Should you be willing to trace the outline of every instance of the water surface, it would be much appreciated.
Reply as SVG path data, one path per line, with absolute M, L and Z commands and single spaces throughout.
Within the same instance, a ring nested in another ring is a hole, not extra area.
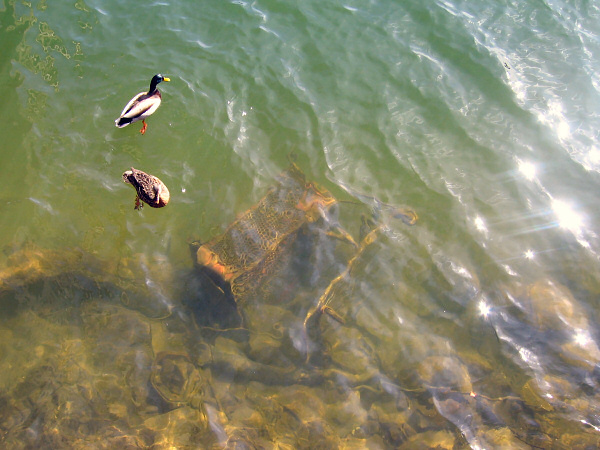
M 242 442 L 258 447 L 291 446 L 395 448 L 421 445 L 446 448 L 583 448 L 599 445 L 598 301 L 600 290 L 597 206 L 599 202 L 600 8 L 590 1 L 454 2 L 224 1 L 131 3 L 81 0 L 62 4 L 5 0 L 0 2 L 1 194 L 2 290 L 0 436 L 4 446 L 230 446 Z M 327 316 L 321 321 L 322 341 L 307 360 L 298 337 L 306 314 L 354 255 L 352 246 L 326 238 L 321 228 L 305 239 L 318 245 L 294 247 L 300 273 L 275 278 L 247 303 L 247 334 L 224 331 L 217 313 L 203 315 L 198 306 L 207 288 L 198 286 L 188 246 L 190 240 L 208 241 L 258 202 L 288 166 L 291 154 L 309 179 L 329 190 L 339 201 L 339 222 L 358 242 L 362 215 L 383 226 L 377 240 L 356 259 L 348 276 L 336 285 L 331 305 L 344 319 L 344 325 Z M 173 81 L 160 85 L 164 101 L 141 136 L 138 123 L 118 130 L 113 122 L 131 95 L 146 89 L 153 74 L 161 72 Z M 165 209 L 133 210 L 135 191 L 121 181 L 121 174 L 132 166 L 160 177 L 171 190 L 171 202 Z M 414 208 L 419 218 L 413 227 L 378 212 L 382 204 Z M 160 368 L 169 367 L 189 383 L 170 396 L 161 391 Z

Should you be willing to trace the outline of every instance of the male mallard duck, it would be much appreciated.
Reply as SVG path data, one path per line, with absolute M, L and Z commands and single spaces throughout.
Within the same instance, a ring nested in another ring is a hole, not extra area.
M 115 125 L 120 128 L 124 127 L 139 120 L 143 120 L 143 126 L 140 131 L 141 135 L 145 133 L 147 126 L 145 122 L 145 118 L 153 114 L 160 105 L 161 101 L 161 94 L 157 87 L 158 84 L 163 81 L 170 81 L 170 79 L 160 74 L 156 74 L 152 78 L 148 92 L 142 92 L 133 97 L 125 107 L 122 112 L 119 118 L 115 120 Z
M 140 200 L 155 208 L 160 208 L 166 206 L 170 199 L 170 194 L 168 189 L 162 181 L 156 177 L 136 169 L 132 167 L 131 170 L 125 171 L 122 176 L 125 183 L 130 184 L 135 188 L 137 193 L 135 203 L 135 209 L 141 209 L 143 205 Z

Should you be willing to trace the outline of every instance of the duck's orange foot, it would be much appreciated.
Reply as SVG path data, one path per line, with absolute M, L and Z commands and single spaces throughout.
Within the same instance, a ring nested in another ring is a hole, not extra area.
M 143 120 L 143 126 L 140 131 L 140 132 L 142 135 L 145 134 L 147 127 L 147 123 L 146 125 L 145 120 Z
M 139 196 L 136 196 L 135 202 L 135 206 L 134 209 L 137 210 L 141 210 L 143 208 L 143 204 L 140 200 Z

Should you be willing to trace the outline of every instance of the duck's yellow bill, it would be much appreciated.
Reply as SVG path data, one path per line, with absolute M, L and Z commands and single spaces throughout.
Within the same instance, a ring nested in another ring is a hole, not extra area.
M 171 79 L 167 77 L 163 77 L 163 79 L 164 81 L 169 82 L 170 80 Z

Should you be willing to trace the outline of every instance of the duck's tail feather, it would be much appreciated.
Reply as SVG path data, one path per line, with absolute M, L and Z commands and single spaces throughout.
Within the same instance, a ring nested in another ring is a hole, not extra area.
M 115 120 L 115 125 L 120 128 L 124 127 L 128 125 L 132 122 L 132 119 L 131 118 L 121 117 Z

